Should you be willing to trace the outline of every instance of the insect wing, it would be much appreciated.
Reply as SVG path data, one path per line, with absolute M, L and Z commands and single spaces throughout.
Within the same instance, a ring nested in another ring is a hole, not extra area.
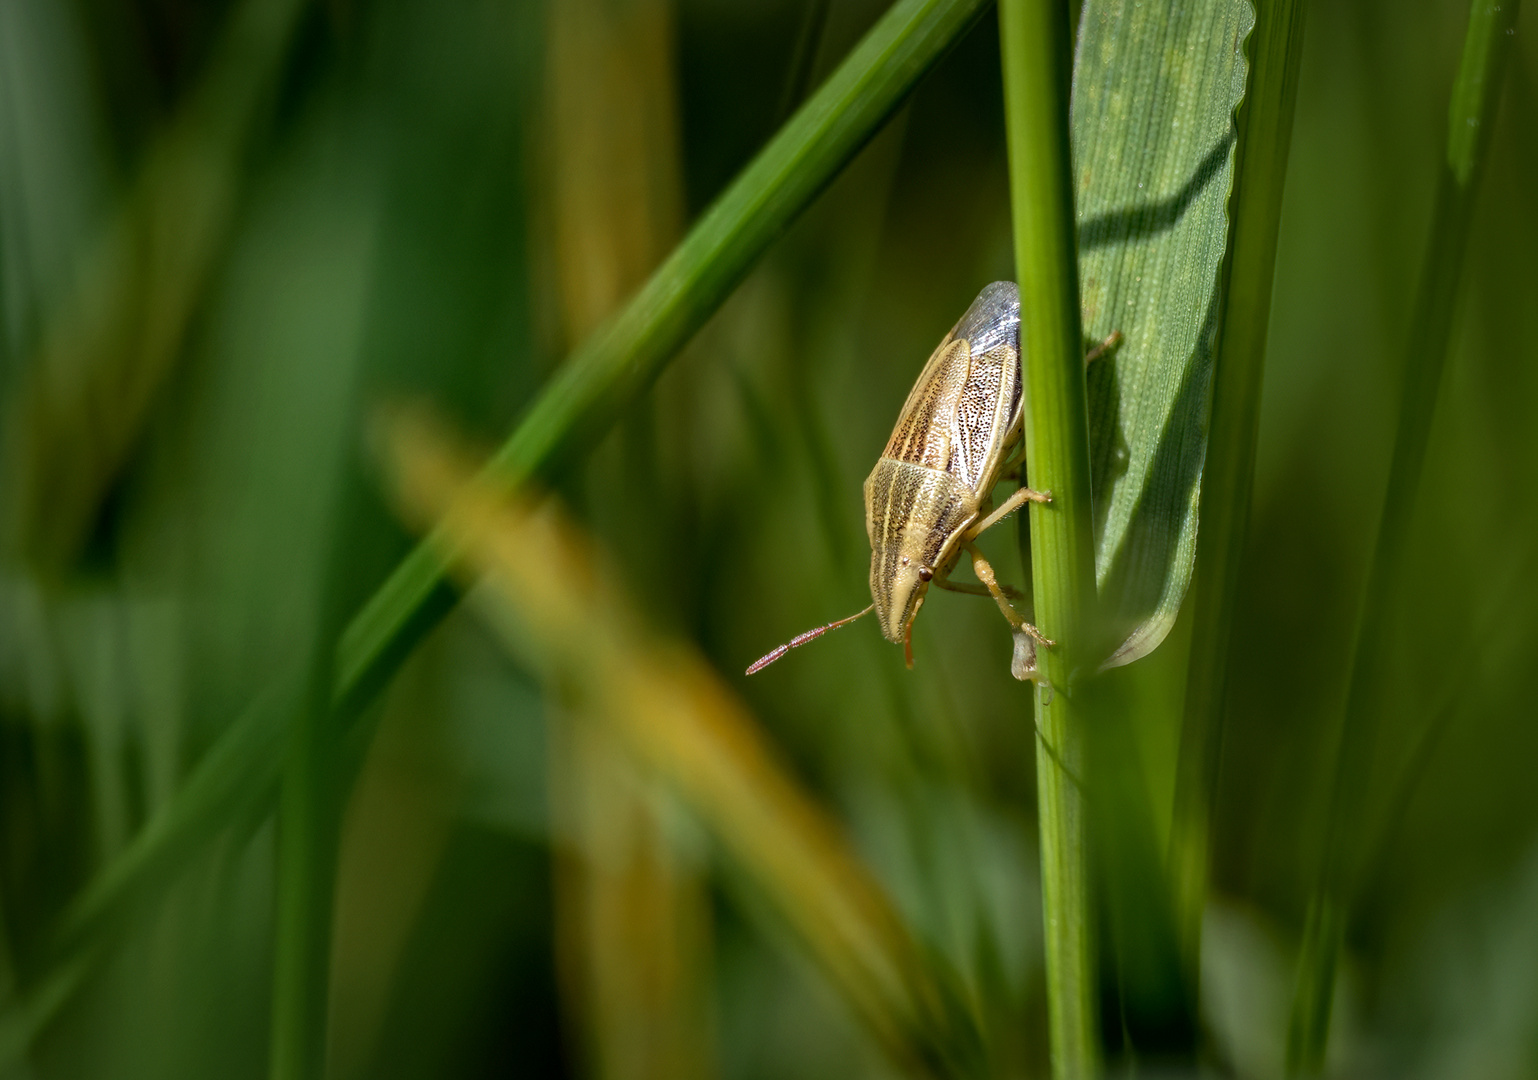
M 909 395 L 882 457 L 945 471 L 949 470 L 956 434 L 955 417 L 967 385 L 971 366 L 971 355 L 967 341 L 948 335 L 932 355 Z
M 983 494 L 992 487 L 1003 460 L 1018 435 L 1022 387 L 1019 345 L 1019 307 L 1017 287 L 1011 282 L 995 282 L 984 289 L 958 323 L 952 337 L 967 340 L 971 359 L 967 380 L 959 397 L 954 422 L 954 451 L 947 469 L 976 493 Z
M 1019 307 L 1017 287 L 1012 282 L 996 282 L 986 287 L 929 359 L 909 395 L 883 456 L 949 472 L 979 495 L 991 487 L 1000 464 L 1018 434 L 1022 385 L 1019 348 Z

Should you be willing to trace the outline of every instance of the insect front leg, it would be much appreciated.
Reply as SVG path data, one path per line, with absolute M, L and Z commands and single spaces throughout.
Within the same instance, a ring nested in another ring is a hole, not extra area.
M 971 557 L 974 572 L 993 597 L 1001 612 L 1014 630 L 1023 631 L 1040 644 L 1050 647 L 1055 643 L 1046 638 L 1032 625 L 1024 620 L 1010 603 L 1003 589 L 998 583 L 991 565 L 976 546 L 969 542 L 965 547 Z
M 970 528 L 966 535 L 967 540 L 974 538 L 1012 514 L 1027 502 L 1031 501 L 1043 503 L 1052 501 L 1050 493 L 1038 492 L 1026 487 L 1021 487 L 1007 499 L 1000 506 Z

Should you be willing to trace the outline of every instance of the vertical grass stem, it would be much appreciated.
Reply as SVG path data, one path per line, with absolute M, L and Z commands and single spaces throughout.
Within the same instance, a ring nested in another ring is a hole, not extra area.
M 1045 679 L 1035 698 L 1035 723 L 1050 752 L 1037 752 L 1037 762 L 1050 1041 L 1054 1076 L 1062 1080 L 1095 1076 L 1100 1058 L 1084 797 L 1071 776 L 1082 775 L 1083 747 L 1077 696 L 1079 677 L 1100 656 L 1090 609 L 1095 595 L 1088 430 L 1068 116 L 1071 64 L 1070 11 L 1060 0 L 1002 0 L 999 4 L 1016 266 L 1021 296 L 1025 366 L 1025 438 L 1030 486 L 1053 493 L 1050 505 L 1032 505 L 1029 522 L 1037 623 L 1057 644 L 1039 655 Z

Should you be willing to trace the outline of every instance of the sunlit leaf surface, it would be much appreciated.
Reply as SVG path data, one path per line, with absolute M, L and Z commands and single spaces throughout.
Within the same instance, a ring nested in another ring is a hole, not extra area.
M 1075 77 L 1072 121 L 1085 334 L 1097 341 L 1119 330 L 1125 339 L 1112 360 L 1091 366 L 1089 399 L 1097 523 L 1096 574 L 1110 616 L 1127 634 L 1112 662 L 1128 663 L 1157 647 L 1172 626 L 1193 567 L 1215 333 L 1221 304 L 1219 272 L 1228 234 L 1226 204 L 1232 181 L 1233 113 L 1243 94 L 1246 65 L 1240 47 L 1254 20 L 1248 0 L 1210 0 L 1169 6 L 1126 0 L 1091 0 L 1084 7 Z

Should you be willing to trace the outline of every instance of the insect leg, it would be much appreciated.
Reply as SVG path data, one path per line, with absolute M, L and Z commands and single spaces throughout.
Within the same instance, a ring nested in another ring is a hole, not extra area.
M 1045 503 L 1051 501 L 1051 493 L 1041 493 L 1026 487 L 1021 487 L 993 511 L 969 529 L 966 535 L 968 540 L 977 536 L 1013 513 L 1028 501 Z
M 931 582 L 934 586 L 957 593 L 982 597 L 991 597 L 992 593 L 982 586 L 950 581 L 948 578 L 936 578 Z M 999 585 L 1000 590 L 1009 598 L 1013 600 L 1025 600 L 1024 594 L 1015 588 L 1005 585 Z
M 1120 344 L 1123 339 L 1122 331 L 1116 330 L 1086 352 L 1085 361 L 1086 366 L 1100 358 Z
M 1009 602 L 1003 589 L 998 583 L 991 565 L 975 545 L 968 543 L 965 548 L 971 556 L 974 572 L 995 600 L 1000 610 L 1013 629 L 1022 630 L 1038 642 L 1049 647 L 1055 643 L 1045 637 L 1033 626 L 1022 618 Z

